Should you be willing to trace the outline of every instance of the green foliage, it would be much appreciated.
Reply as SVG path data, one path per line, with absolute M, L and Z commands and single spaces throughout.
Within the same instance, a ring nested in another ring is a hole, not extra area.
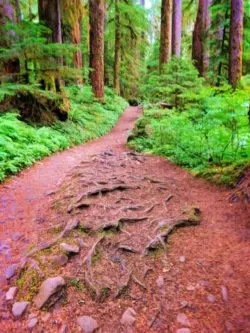
M 87 86 L 81 88 L 75 86 L 65 89 L 71 102 L 71 110 L 69 114 L 69 119 L 65 122 L 57 122 L 51 127 L 37 127 L 26 124 L 18 119 L 18 110 L 14 113 L 5 113 L 0 115 L 0 181 L 9 175 L 15 173 L 48 155 L 71 146 L 82 143 L 102 135 L 110 130 L 127 104 L 122 98 L 115 96 L 112 90 L 106 88 L 106 104 L 103 105 L 96 102 L 91 91 L 91 87 Z
M 147 100 L 151 102 L 166 102 L 173 106 L 179 110 L 182 110 L 189 107 L 200 99 L 200 93 L 204 79 L 198 77 L 198 73 L 192 63 L 180 58 L 172 58 L 170 62 L 163 69 L 161 74 L 157 71 L 148 74 L 144 79 L 145 84 L 141 87 L 141 94 L 144 100 Z
M 206 98 L 201 98 L 198 106 L 189 108 L 187 112 L 167 111 L 154 108 L 145 111 L 144 115 L 137 123 L 130 145 L 135 148 L 141 151 L 146 151 L 168 157 L 172 161 L 208 178 L 212 178 L 218 182 L 223 182 L 231 185 L 235 180 L 245 166 L 249 165 L 250 155 L 250 141 L 248 111 L 249 105 L 249 96 L 246 90 L 239 90 L 233 91 L 228 86 L 219 90 L 206 87 Z

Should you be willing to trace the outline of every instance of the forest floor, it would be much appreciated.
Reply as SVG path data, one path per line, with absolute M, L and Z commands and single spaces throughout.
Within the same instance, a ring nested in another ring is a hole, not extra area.
M 197 333 L 250 332 L 250 246 L 250 211 L 245 202 L 230 202 L 231 190 L 219 187 L 194 177 L 184 170 L 159 157 L 131 152 L 126 146 L 127 137 L 141 111 L 138 107 L 130 107 L 125 112 L 114 129 L 104 137 L 47 158 L 0 185 L 0 272 L 1 277 L 0 332 L 81 332 L 91 332 L 108 333 L 129 332 L 147 333 L 160 332 Z M 41 282 L 48 277 L 64 277 L 66 285 L 44 310 L 38 310 L 32 301 L 24 315 L 16 320 L 11 312 L 13 301 L 6 301 L 5 295 L 10 286 L 18 285 L 19 289 L 15 301 L 31 301 L 38 292 Z M 71 230 L 65 234 L 65 225 L 71 223 Z M 24 263 L 21 271 L 17 265 Z

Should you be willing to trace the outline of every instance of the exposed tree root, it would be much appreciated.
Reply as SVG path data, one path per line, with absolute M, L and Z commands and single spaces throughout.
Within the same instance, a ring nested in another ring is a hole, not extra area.
M 82 194 L 77 198 L 75 203 L 77 204 L 78 203 L 83 199 L 86 197 L 94 196 L 100 194 L 104 194 L 118 190 L 121 191 L 133 189 L 137 189 L 140 187 L 138 186 L 133 186 L 121 184 L 116 184 L 118 185 L 115 185 L 103 187 L 96 188 L 92 190 L 87 191 Z
M 119 249 L 126 252 L 134 253 L 138 253 L 139 251 L 136 249 L 130 246 L 121 244 L 118 246 L 118 250 Z
M 117 291 L 115 294 L 115 298 L 117 298 L 121 296 L 129 287 L 129 285 L 131 281 L 132 275 L 132 271 L 128 273 L 124 282 L 120 283 L 119 283 Z
M 154 204 L 144 211 L 144 214 L 148 214 L 149 213 L 158 205 L 159 205 L 159 203 L 155 203 L 157 204 Z
M 89 208 L 91 205 L 91 203 L 85 202 L 78 202 L 80 203 L 70 205 L 67 210 L 68 213 L 70 213 L 75 209 L 80 209 Z
M 147 290 L 147 287 L 144 285 L 146 284 L 144 284 L 138 279 L 133 275 L 132 274 L 132 278 L 133 282 L 140 286 L 143 290 Z
M 156 230 L 164 230 L 156 235 L 156 237 L 149 242 L 145 249 L 145 253 L 147 254 L 150 250 L 154 250 L 162 246 L 164 249 L 165 247 L 165 243 L 167 240 L 168 236 L 176 230 L 176 229 L 188 226 L 196 226 L 200 224 L 200 210 L 197 208 L 193 208 L 193 211 L 194 215 L 190 216 L 185 219 L 181 219 L 174 223 L 170 225 L 167 223 L 160 223 Z
M 165 203 L 166 208 L 168 204 L 174 197 L 174 196 L 170 194 L 170 195 L 166 198 Z
M 83 261 L 84 262 L 82 263 L 87 265 L 87 267 L 91 267 L 92 263 L 92 259 L 95 254 L 96 254 L 96 251 L 97 245 L 106 237 L 102 236 L 101 237 L 100 236 L 94 244 L 93 244 L 91 248 L 88 252 Z
M 60 239 L 69 235 L 69 234 L 72 230 L 77 228 L 79 224 L 79 220 L 75 219 L 73 219 L 68 222 L 63 231 L 56 236 L 56 237 L 51 240 L 46 241 L 40 244 L 29 252 L 28 252 L 26 256 L 29 257 L 40 251 L 47 249 L 55 245 Z

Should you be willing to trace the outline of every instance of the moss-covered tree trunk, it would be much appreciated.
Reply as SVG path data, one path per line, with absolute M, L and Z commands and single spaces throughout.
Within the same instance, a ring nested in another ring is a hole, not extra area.
M 104 96 L 104 20 L 105 16 L 104 5 L 104 0 L 89 0 L 89 5 L 90 27 L 90 69 L 91 67 L 90 78 L 92 87 L 95 97 L 99 99 L 99 100 L 103 100 Z
M 242 50 L 243 28 L 243 0 L 231 0 L 231 7 L 230 30 L 230 35 L 229 58 L 229 81 L 231 85 L 235 88 L 237 84 L 241 78 L 242 74 Z
M 160 43 L 160 72 L 162 69 L 163 65 L 168 63 L 169 61 L 170 56 L 171 38 L 171 4 L 170 0 L 162 0 L 161 11 L 161 22 Z
M 7 48 L 9 44 L 9 40 L 14 37 L 14 32 L 12 31 L 8 31 L 6 28 L 6 24 L 11 23 L 15 23 L 15 11 L 11 0 L 0 0 L 0 32 L 1 36 L 0 41 L 0 47 Z M 1 81 L 2 80 L 13 81 L 17 81 L 19 77 L 20 69 L 20 62 L 18 58 L 13 57 L 13 59 L 10 59 L 0 64 L 0 73 L 2 77 Z
M 210 17 L 210 9 L 209 11 L 210 0 L 199 0 L 197 15 L 194 29 L 193 33 L 192 54 L 192 58 L 194 61 L 195 65 L 199 72 L 201 76 L 205 77 L 208 69 L 209 63 L 209 39 Z
M 173 0 L 172 22 L 172 54 L 173 56 L 177 56 L 179 57 L 181 53 L 181 42 L 182 22 L 182 0 Z
M 82 33 L 81 29 L 83 14 L 83 5 L 81 0 L 61 0 L 62 25 L 63 42 L 67 41 L 73 44 L 77 47 L 77 51 L 73 54 L 73 63 L 75 68 L 82 68 L 83 63 L 82 58 L 82 54 L 80 46 L 82 39 Z
M 50 42 L 57 43 L 62 43 L 62 38 L 61 17 L 61 11 L 60 0 L 39 0 L 38 5 L 39 18 L 40 22 L 45 24 L 46 26 L 50 28 L 51 32 L 47 37 Z
M 121 40 L 120 21 L 120 17 L 119 0 L 115 0 L 115 50 L 114 69 L 114 88 L 119 96 L 120 92 L 120 80 L 119 76 L 120 68 L 120 54 Z

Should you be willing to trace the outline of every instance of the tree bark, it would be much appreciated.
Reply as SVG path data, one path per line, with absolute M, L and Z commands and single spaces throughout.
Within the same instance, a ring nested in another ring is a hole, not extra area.
M 0 0 L 0 32 L 2 39 L 1 37 L 0 45 L 1 47 L 8 48 L 9 44 L 9 40 L 14 33 L 13 31 L 6 31 L 4 26 L 8 23 L 15 23 L 15 14 L 14 9 L 12 5 L 11 0 Z M 10 60 L 4 62 L 1 67 L 2 67 L 3 75 L 7 76 L 9 81 L 17 81 L 20 71 L 20 62 L 18 58 L 14 58 L 12 59 L 8 59 Z
M 163 65 L 168 63 L 169 62 L 170 54 L 171 34 L 171 5 L 170 0 L 162 0 L 161 11 L 161 22 L 160 43 L 160 72 L 162 69 Z
M 45 24 L 49 29 L 50 27 L 51 32 L 47 37 L 49 42 L 58 43 L 62 43 L 62 36 L 61 19 L 61 15 L 60 0 L 39 0 L 38 5 L 39 18 L 40 22 Z
M 194 61 L 195 65 L 199 72 L 201 76 L 205 77 L 208 69 L 209 63 L 209 39 L 210 17 L 210 12 L 209 10 L 210 0 L 199 0 L 198 9 L 195 25 L 193 33 L 192 54 L 192 58 Z
M 102 101 L 104 97 L 104 20 L 105 16 L 104 5 L 104 0 L 89 0 L 90 29 L 90 68 L 92 69 L 90 73 L 90 78 L 92 87 L 95 97 Z
M 182 22 L 182 0 L 173 0 L 173 4 L 172 21 L 172 55 L 175 56 L 179 57 L 181 53 L 181 42 Z
M 119 96 L 120 94 L 120 81 L 119 77 L 120 67 L 120 44 L 121 40 L 120 25 L 120 12 L 119 5 L 120 1 L 119 0 L 115 0 L 115 50 L 114 69 L 114 88 Z
M 82 38 L 81 24 L 82 24 L 83 11 L 82 0 L 61 0 L 61 4 L 62 26 L 63 42 L 68 41 L 73 44 L 78 48 L 76 52 L 74 52 L 73 59 L 73 63 L 75 68 L 82 68 L 83 63 L 82 58 L 82 53 L 80 49 L 80 46 Z
M 236 88 L 237 84 L 240 80 L 242 75 L 242 51 L 243 29 L 243 13 L 244 9 L 243 0 L 231 0 L 231 11 L 230 26 L 229 59 L 229 81 L 233 88 Z
M 20 0 L 15 0 L 14 5 L 15 3 L 15 10 L 16 22 L 19 23 L 21 22 L 22 18 L 21 8 L 20 4 Z

